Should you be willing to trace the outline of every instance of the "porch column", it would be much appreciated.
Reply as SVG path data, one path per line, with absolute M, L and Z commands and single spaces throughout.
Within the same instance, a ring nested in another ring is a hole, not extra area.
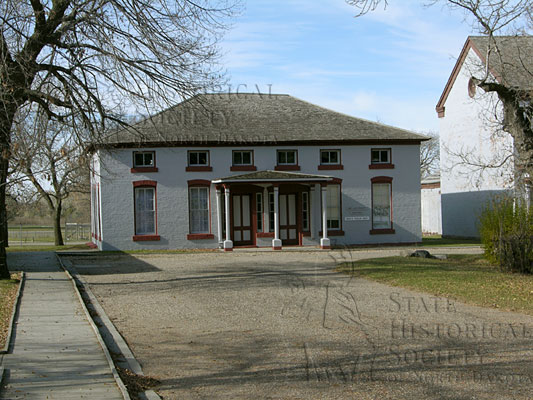
M 226 235 L 226 239 L 223 244 L 224 250 L 225 251 L 232 251 L 233 249 L 233 243 L 230 238 L 230 190 L 229 186 L 225 186 L 225 211 Z
M 322 237 L 320 241 L 320 245 L 322 249 L 330 249 L 330 241 L 327 236 L 327 184 L 322 184 L 321 193 L 322 191 Z
M 270 228 L 269 223 L 270 223 L 269 218 L 269 200 L 268 191 L 266 187 L 265 186 L 263 193 L 263 214 L 264 218 L 263 219 L 264 223 L 264 227 L 263 232 L 270 232 Z
M 275 184 L 273 188 L 274 190 L 274 232 L 275 236 L 272 242 L 273 250 L 282 250 L 282 242 L 279 237 L 280 233 L 279 222 L 279 187 Z
M 217 216 L 217 235 L 218 243 L 221 244 L 223 243 L 222 230 L 222 223 L 223 225 L 222 216 L 222 190 L 221 186 L 216 186 L 216 194 Z
M 313 184 L 310 188 L 309 203 L 310 226 L 311 239 L 315 239 L 316 237 L 316 225 L 315 221 L 316 217 L 315 218 L 316 213 L 314 208 L 317 202 L 315 200 L 315 187 Z

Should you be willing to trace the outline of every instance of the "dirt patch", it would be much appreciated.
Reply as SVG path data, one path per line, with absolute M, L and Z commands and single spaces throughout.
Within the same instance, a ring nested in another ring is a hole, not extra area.
M 0 280 L 0 349 L 3 348 L 6 343 L 14 303 L 16 299 L 18 288 L 20 284 L 20 273 L 13 273 L 10 280 Z
M 79 272 L 83 274 L 112 321 L 127 341 L 146 374 L 160 378 L 161 384 L 155 389 L 166 399 L 298 399 L 311 398 L 406 399 L 530 399 L 533 383 L 533 317 L 470 306 L 456 301 L 388 286 L 362 279 L 356 279 L 334 272 L 337 263 L 372 257 L 398 255 L 397 251 L 344 252 L 226 253 L 128 257 L 98 265 L 81 258 L 72 260 Z M 109 272 L 95 273 L 100 268 Z

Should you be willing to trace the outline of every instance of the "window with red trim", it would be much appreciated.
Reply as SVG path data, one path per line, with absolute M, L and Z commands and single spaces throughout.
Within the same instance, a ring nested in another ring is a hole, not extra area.
M 193 151 L 189 151 L 188 154 L 188 166 L 192 167 L 205 166 L 209 166 L 209 151 L 205 150 L 195 150 Z
M 390 149 L 372 149 L 371 152 L 371 163 L 374 164 L 389 164 L 391 159 L 390 154 Z
M 209 150 L 189 150 L 187 154 L 187 163 L 186 171 L 191 172 L 208 172 L 213 170 L 210 164 Z
M 372 179 L 372 229 L 371 233 L 394 233 L 392 219 L 392 178 L 386 177 L 377 177 Z
M 327 226 L 328 230 L 337 230 L 341 229 L 341 213 L 340 190 L 340 185 L 334 184 L 336 185 L 327 185 Z
M 277 150 L 277 165 L 275 166 L 275 170 L 281 170 L 279 171 L 290 170 L 300 170 L 300 166 L 298 164 L 298 150 Z
M 197 187 L 193 186 L 189 188 L 189 210 L 190 232 L 192 234 L 206 234 L 210 233 L 209 203 L 209 187 L 203 186 Z
M 156 166 L 156 162 L 155 151 L 133 151 L 133 166 L 131 169 L 131 173 L 150 172 L 156 172 L 159 170 Z
M 369 166 L 370 169 L 394 169 L 394 164 L 392 164 L 392 153 L 390 148 L 372 148 L 371 151 L 371 163 Z
M 140 186 L 134 188 L 135 216 L 135 235 L 156 235 L 156 210 L 155 187 L 150 187 Z
M 133 166 L 134 168 L 139 167 L 155 167 L 155 151 L 136 151 L 134 152 L 133 153 Z

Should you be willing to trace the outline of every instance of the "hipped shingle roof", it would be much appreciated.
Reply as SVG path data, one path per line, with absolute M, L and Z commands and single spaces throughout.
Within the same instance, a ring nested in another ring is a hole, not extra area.
M 425 136 L 401 129 L 339 113 L 284 94 L 226 94 L 205 94 L 196 96 L 132 126 L 115 132 L 107 138 L 107 144 L 112 146 L 169 144 L 174 145 L 196 144 L 214 145 L 252 144 L 257 145 L 286 144 L 310 142 L 331 143 L 390 142 L 419 142 L 427 139 Z

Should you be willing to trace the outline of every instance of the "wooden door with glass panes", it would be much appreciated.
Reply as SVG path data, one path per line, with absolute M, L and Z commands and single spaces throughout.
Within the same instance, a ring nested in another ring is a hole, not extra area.
M 279 194 L 279 213 L 280 235 L 283 245 L 298 245 L 299 243 L 297 217 L 297 193 L 292 193 L 290 194 Z
M 253 244 L 252 229 L 252 209 L 251 194 L 234 194 L 232 197 L 232 215 L 233 241 L 235 246 L 249 245 Z

